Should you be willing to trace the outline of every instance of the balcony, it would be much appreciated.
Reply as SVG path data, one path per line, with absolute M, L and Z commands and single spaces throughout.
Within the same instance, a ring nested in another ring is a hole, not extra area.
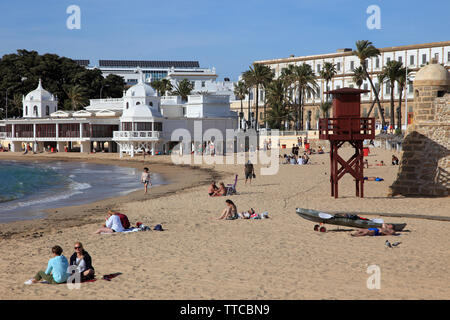
M 160 139 L 161 132 L 157 131 L 114 131 L 113 134 L 113 140 L 122 141 L 155 141 Z

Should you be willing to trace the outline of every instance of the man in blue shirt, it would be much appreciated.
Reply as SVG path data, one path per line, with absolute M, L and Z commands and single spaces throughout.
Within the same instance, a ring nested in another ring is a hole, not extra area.
M 29 280 L 24 283 L 26 284 L 30 284 L 39 282 L 40 280 L 44 280 L 52 284 L 57 284 L 66 282 L 70 275 L 67 271 L 69 265 L 66 257 L 62 255 L 63 249 L 59 246 L 54 246 L 52 249 L 53 257 L 48 261 L 48 265 L 46 271 L 39 271 L 34 278 Z

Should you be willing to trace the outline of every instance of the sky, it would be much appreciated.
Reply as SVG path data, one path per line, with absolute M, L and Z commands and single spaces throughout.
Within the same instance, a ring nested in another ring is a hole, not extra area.
M 22 0 L 0 1 L 0 56 L 14 52 L 18 49 L 36 50 L 41 54 L 52 53 L 76 59 L 89 59 L 94 66 L 101 59 L 150 60 L 198 60 L 201 67 L 215 67 L 220 79 L 227 77 L 234 81 L 255 61 L 278 58 L 335 52 L 339 48 L 353 48 L 356 40 L 371 40 L 376 47 L 384 47 L 450 40 L 450 0 L 279 0 L 275 1 L 257 0 L 171 0 L 167 1 L 143 0 Z M 68 29 L 66 23 L 70 15 L 66 10 L 72 4 L 80 7 L 80 29 Z M 370 5 L 377 5 L 380 9 L 381 29 L 369 29 L 366 22 L 373 13 L 366 13 Z

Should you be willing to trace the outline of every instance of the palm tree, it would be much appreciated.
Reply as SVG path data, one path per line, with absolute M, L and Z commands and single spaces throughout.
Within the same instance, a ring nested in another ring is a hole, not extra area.
M 282 121 L 288 121 L 289 116 L 289 112 L 286 101 L 284 81 L 282 79 L 278 79 L 272 81 L 267 88 L 267 101 L 269 106 L 269 110 L 267 115 L 267 119 L 271 127 L 271 128 L 282 129 Z
M 246 85 L 243 81 L 240 81 L 236 84 L 235 82 L 234 87 L 234 93 L 235 97 L 241 101 L 241 107 L 240 114 L 242 120 L 244 114 L 243 111 L 243 100 L 248 93 L 248 89 Z
M 404 67 L 399 71 L 399 74 L 396 80 L 398 84 L 399 92 L 399 104 L 398 123 L 397 128 L 401 128 L 401 113 L 402 97 L 403 91 L 407 86 L 408 79 L 408 75 L 411 71 Z M 407 92 L 405 92 L 405 95 L 407 95 Z
M 279 79 L 283 81 L 283 85 L 285 90 L 284 96 L 285 94 L 285 98 L 287 105 L 288 110 L 291 114 L 295 112 L 295 103 L 291 101 L 292 97 L 295 96 L 295 84 L 294 73 L 295 67 L 293 64 L 289 64 L 287 67 L 282 69 Z
M 371 85 L 371 87 L 375 94 L 375 98 L 382 120 L 382 126 L 385 127 L 385 120 L 384 116 L 379 99 L 378 98 L 377 92 L 371 79 L 367 71 L 366 60 L 370 58 L 376 57 L 380 55 L 380 51 L 375 47 L 373 45 L 371 41 L 365 40 L 360 40 L 356 42 L 356 50 L 353 51 L 352 54 L 358 57 L 360 61 L 360 64 L 363 68 L 367 78 Z
M 164 78 L 160 80 L 161 83 L 160 88 L 160 92 L 162 96 L 165 96 L 166 92 L 170 92 L 173 88 L 173 86 L 170 80 L 165 78 Z
M 172 92 L 172 94 L 176 95 L 181 96 L 183 102 L 188 100 L 188 94 L 189 96 L 194 88 L 194 85 L 188 80 L 187 79 L 183 79 L 175 85 L 174 89 Z
M 151 82 L 150 85 L 157 93 L 158 96 L 160 96 L 161 90 L 161 80 L 155 80 Z
M 402 62 L 401 62 L 395 60 L 391 60 L 384 66 L 381 74 L 381 78 L 386 82 L 390 84 L 390 124 L 393 128 L 395 123 L 394 98 L 394 91 L 395 83 L 399 77 L 403 75 L 406 71 L 402 67 Z
M 321 71 L 320 72 L 320 76 L 324 79 L 326 83 L 326 88 L 325 88 L 328 92 L 328 84 L 337 73 L 336 66 L 336 65 L 330 62 L 325 62 Z M 329 94 L 327 94 L 326 102 L 327 101 L 329 100 Z
M 259 90 L 260 86 L 265 88 L 270 81 L 272 81 L 274 75 L 272 70 L 268 67 L 264 65 L 260 64 L 255 64 L 252 66 L 250 66 L 248 71 L 243 74 L 244 80 L 251 86 L 255 87 L 256 93 L 256 101 L 255 99 L 256 107 L 256 111 L 255 109 L 256 115 L 255 119 L 256 121 L 256 131 L 258 127 L 259 105 L 258 107 L 259 97 Z M 265 103 L 264 106 L 265 109 Z
M 365 80 L 367 79 L 366 74 L 364 70 L 361 66 L 358 67 L 354 69 L 354 74 L 352 78 L 353 81 L 358 87 L 360 89 L 364 81 Z
M 75 85 L 68 88 L 66 87 L 64 90 L 67 95 L 73 110 L 78 110 L 83 107 L 87 105 L 88 101 L 87 97 L 87 94 L 84 88 L 79 85 Z
M 329 116 L 329 111 L 332 106 L 332 103 L 329 101 L 325 101 L 327 102 L 323 102 L 320 106 L 320 109 L 322 112 L 324 118 L 328 118 Z
M 313 95 L 317 92 L 319 88 L 317 83 L 315 77 L 314 73 L 310 65 L 303 63 L 303 64 L 294 68 L 294 74 L 295 84 L 297 88 L 299 96 L 299 102 L 300 110 L 297 109 L 295 114 L 296 122 L 296 127 L 300 116 L 300 129 L 303 130 L 303 117 L 304 102 L 306 94 L 310 94 Z

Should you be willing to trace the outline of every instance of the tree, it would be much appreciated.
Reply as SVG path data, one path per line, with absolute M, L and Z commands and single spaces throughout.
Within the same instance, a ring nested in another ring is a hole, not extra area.
M 245 81 L 251 86 L 255 87 L 256 93 L 256 98 L 255 102 L 256 106 L 256 111 L 255 109 L 256 115 L 255 119 L 256 121 L 256 129 L 258 128 L 259 104 L 259 87 L 266 87 L 268 83 L 270 83 L 273 78 L 273 71 L 268 67 L 264 65 L 260 64 L 255 64 L 252 66 L 250 66 L 248 71 L 244 72 L 243 76 Z M 265 103 L 264 106 L 265 109 Z
M 406 72 L 402 66 L 402 62 L 397 61 L 395 60 L 391 60 L 384 66 L 381 75 L 382 80 L 390 85 L 390 124 L 393 128 L 395 124 L 394 94 L 396 93 L 394 91 L 395 83 L 401 75 L 402 76 Z
M 174 90 L 171 93 L 182 97 L 183 102 L 188 100 L 188 94 L 189 96 L 194 88 L 194 85 L 187 79 L 183 79 L 174 86 Z
M 169 79 L 164 78 L 162 79 L 153 81 L 149 84 L 157 91 L 158 96 L 165 96 L 166 92 L 170 92 L 173 88 L 172 84 Z
M 328 92 L 328 85 L 329 83 L 336 74 L 337 74 L 336 65 L 330 62 L 325 62 L 321 71 L 320 72 L 320 76 L 324 79 L 326 83 L 326 88 L 325 88 Z M 329 100 L 329 94 L 327 94 L 326 102 L 327 101 Z M 326 91 L 324 90 L 323 90 L 324 92 Z
M 373 45 L 371 41 L 365 40 L 360 40 L 356 42 L 356 50 L 353 51 L 352 54 L 358 57 L 360 61 L 360 64 L 363 68 L 367 78 L 369 80 L 371 87 L 375 94 L 374 95 L 377 104 L 382 120 L 382 126 L 385 127 L 385 120 L 384 116 L 378 96 L 372 80 L 369 75 L 367 69 L 366 61 L 367 59 L 376 57 L 380 55 L 380 51 L 375 47 Z
M 327 102 L 323 102 L 320 106 L 320 109 L 324 118 L 328 118 L 329 116 L 329 111 L 332 106 L 332 103 L 329 101 L 325 101 Z
M 85 89 L 79 85 L 73 85 L 75 86 L 67 87 L 66 89 L 66 93 L 68 97 L 68 101 L 65 103 L 69 102 L 71 106 L 72 110 L 78 110 L 87 105 L 88 103 L 88 99 L 86 98 L 87 94 Z
M 399 104 L 398 109 L 399 107 L 398 119 L 398 123 L 397 128 L 401 128 L 401 112 L 402 98 L 402 94 L 404 89 L 407 88 L 408 76 L 410 72 L 406 67 L 402 67 L 399 71 L 399 72 L 398 76 L 396 80 L 398 84 L 399 92 Z M 408 94 L 406 89 L 405 96 Z
M 367 79 L 366 74 L 364 70 L 361 66 L 358 67 L 354 69 L 352 80 L 358 87 L 360 89 L 364 81 L 365 80 Z
M 271 128 L 279 129 L 283 129 L 282 123 L 284 119 L 285 122 L 289 120 L 289 111 L 287 107 L 287 103 L 285 93 L 285 89 L 284 82 L 281 78 L 273 81 L 267 86 L 267 102 L 269 107 L 267 115 L 267 120 Z
M 72 87 L 77 85 L 81 87 L 85 93 L 85 99 L 91 99 L 98 98 L 102 85 L 108 96 L 115 97 L 122 97 L 124 87 L 123 78 L 113 75 L 103 78 L 102 73 L 99 69 L 90 70 L 79 65 L 71 59 L 53 54 L 49 54 L 39 55 L 37 51 L 17 50 L 17 53 L 3 55 L 0 60 L 0 92 L 3 92 L 3 98 L 8 87 L 8 112 L 8 116 L 21 116 L 21 106 L 10 109 L 10 102 L 13 101 L 15 95 L 22 96 L 35 89 L 40 78 L 45 89 L 57 96 L 60 109 L 68 109 L 72 108 L 72 104 L 67 94 L 68 90 Z M 5 99 L 0 99 L 0 108 L 4 108 L 5 104 Z M 23 77 L 28 79 L 22 82 Z
M 293 75 L 295 82 L 299 95 L 299 108 L 296 108 L 295 116 L 296 122 L 296 128 L 298 131 L 298 120 L 300 116 L 300 130 L 303 130 L 303 113 L 305 97 L 307 94 L 314 95 L 318 90 L 318 85 L 315 78 L 315 75 L 310 65 L 303 63 L 302 65 L 294 67 L 294 75 Z
M 246 84 L 242 81 L 240 81 L 236 84 L 235 82 L 234 87 L 234 94 L 236 98 L 237 99 L 241 101 L 241 105 L 240 116 L 241 114 L 243 119 L 243 99 L 245 99 L 245 96 L 249 93 Z

